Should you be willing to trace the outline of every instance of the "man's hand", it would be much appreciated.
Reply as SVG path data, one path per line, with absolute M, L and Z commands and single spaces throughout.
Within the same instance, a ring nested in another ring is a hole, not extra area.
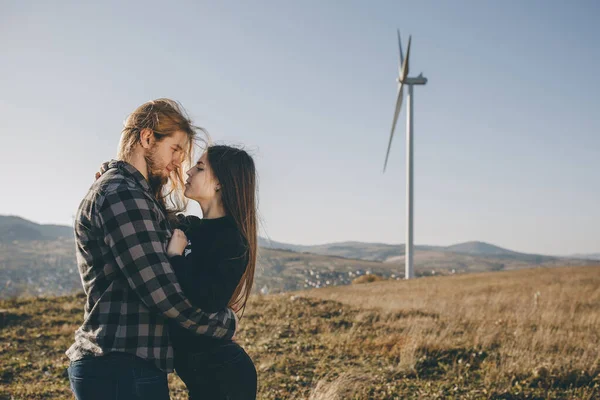
M 172 257 L 178 255 L 182 255 L 184 250 L 187 246 L 188 240 L 185 234 L 182 230 L 175 229 L 167 247 L 167 256 Z
M 235 332 L 231 339 L 231 341 L 235 341 L 236 340 L 236 336 L 239 330 L 239 318 L 236 312 L 234 310 L 234 314 L 236 325 Z
M 104 174 L 108 169 L 108 162 L 105 162 L 100 166 L 99 171 L 100 172 L 96 172 L 95 176 L 95 180 L 98 180 L 102 174 Z

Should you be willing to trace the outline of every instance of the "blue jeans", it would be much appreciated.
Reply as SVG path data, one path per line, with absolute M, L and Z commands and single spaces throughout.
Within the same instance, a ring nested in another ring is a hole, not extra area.
M 68 373 L 72 390 L 77 400 L 169 400 L 169 392 L 167 374 L 156 367 L 148 361 L 126 353 L 111 353 L 103 356 L 86 358 L 69 363 Z
M 244 349 L 235 342 L 222 340 L 200 352 L 189 353 L 175 351 L 175 368 L 177 373 L 186 385 L 190 400 L 202 399 L 211 400 L 255 400 L 257 392 L 257 373 L 253 362 Z

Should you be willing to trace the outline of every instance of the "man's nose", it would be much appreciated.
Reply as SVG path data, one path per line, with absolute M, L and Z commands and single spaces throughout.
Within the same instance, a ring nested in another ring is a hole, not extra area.
M 175 166 L 180 167 L 182 163 L 182 160 L 180 156 L 175 156 L 172 162 Z

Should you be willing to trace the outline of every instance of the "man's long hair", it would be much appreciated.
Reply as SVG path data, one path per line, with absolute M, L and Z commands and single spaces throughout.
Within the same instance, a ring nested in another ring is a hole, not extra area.
M 194 141 L 198 139 L 196 134 L 199 130 L 208 138 L 206 131 L 194 125 L 181 104 L 173 100 L 165 98 L 160 98 L 143 104 L 130 114 L 126 120 L 121 135 L 117 158 L 124 161 L 130 160 L 136 146 L 140 142 L 141 130 L 146 129 L 152 129 L 156 144 L 180 130 L 187 135 L 187 144 L 183 151 L 180 167 L 173 170 L 168 178 L 153 173 L 152 167 L 156 164 L 153 151 L 155 148 L 150 150 L 145 157 L 148 167 L 148 181 L 156 199 L 166 212 L 169 220 L 173 221 L 176 214 L 184 211 L 187 206 L 187 200 L 183 195 L 185 180 L 184 174 L 190 166 L 193 150 Z

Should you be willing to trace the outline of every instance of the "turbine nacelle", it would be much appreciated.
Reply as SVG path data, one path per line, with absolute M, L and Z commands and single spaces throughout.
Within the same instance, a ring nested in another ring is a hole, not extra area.
M 400 78 L 396 78 L 398 83 L 402 83 L 408 85 L 423 85 L 427 83 L 427 78 L 423 77 L 421 72 L 419 76 L 412 78 L 407 78 L 401 81 Z

